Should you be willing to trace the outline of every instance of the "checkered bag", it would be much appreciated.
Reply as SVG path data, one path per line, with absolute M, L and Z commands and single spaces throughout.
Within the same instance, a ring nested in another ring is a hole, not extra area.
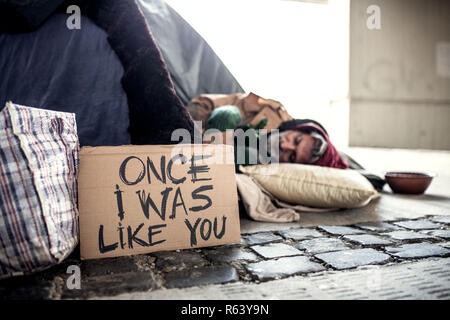
M 79 144 L 76 129 L 75 114 L 26 107 L 8 102 L 0 114 L 0 278 L 30 273 L 48 268 L 62 261 L 73 251 L 79 241 L 76 176 L 77 177 Z

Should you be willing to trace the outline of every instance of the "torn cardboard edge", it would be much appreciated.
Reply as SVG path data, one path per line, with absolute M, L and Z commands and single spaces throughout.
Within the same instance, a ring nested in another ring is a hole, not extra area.
M 240 228 L 234 160 L 234 150 L 232 146 L 226 145 L 167 145 L 100 147 L 82 147 L 80 154 L 80 163 L 78 183 L 81 259 L 103 258 L 163 251 L 222 245 L 240 242 Z

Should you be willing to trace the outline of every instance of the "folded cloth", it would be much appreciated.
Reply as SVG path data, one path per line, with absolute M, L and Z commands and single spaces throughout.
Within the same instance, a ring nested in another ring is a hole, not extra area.
M 277 199 L 267 191 L 252 178 L 244 174 L 236 174 L 236 180 L 240 198 L 249 217 L 256 221 L 269 222 L 295 222 L 300 220 L 300 212 L 326 212 L 338 210 L 335 208 L 315 208 L 299 205 L 294 205 L 281 201 Z

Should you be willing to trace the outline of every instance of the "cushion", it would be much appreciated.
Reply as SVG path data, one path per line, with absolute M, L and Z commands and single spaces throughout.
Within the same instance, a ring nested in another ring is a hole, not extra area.
M 6 106 L 0 113 L 0 274 L 0 278 L 16 275 L 27 274 L 48 268 L 64 260 L 74 249 L 78 243 L 78 220 L 76 179 L 78 167 L 78 153 L 79 147 L 74 114 L 26 107 L 8 102 Z
M 247 166 L 240 166 L 239 169 L 244 173 L 254 178 L 264 188 L 273 195 L 280 200 L 290 203 L 322 208 L 358 208 L 366 205 L 373 199 L 379 197 L 379 194 L 368 180 L 358 172 L 350 169 L 340 169 L 310 165 L 287 163 Z

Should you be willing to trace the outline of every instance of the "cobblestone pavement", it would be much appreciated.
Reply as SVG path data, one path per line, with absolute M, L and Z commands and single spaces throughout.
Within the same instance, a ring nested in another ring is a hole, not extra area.
M 345 226 L 330 226 L 302 227 L 276 231 L 242 234 L 241 243 L 230 245 L 197 249 L 163 252 L 125 257 L 83 261 L 78 260 L 75 253 L 61 264 L 43 272 L 30 276 L 14 278 L 0 281 L 0 298 L 5 299 L 83 299 L 97 297 L 113 297 L 122 293 L 156 292 L 176 288 L 180 289 L 219 284 L 233 284 L 234 286 L 270 283 L 279 279 L 295 279 L 299 276 L 309 280 L 320 274 L 339 274 L 376 265 L 380 270 L 405 263 L 417 263 L 433 259 L 433 261 L 447 261 L 444 270 L 439 274 L 440 284 L 439 298 L 446 299 L 450 298 L 450 271 L 447 266 L 450 255 L 450 216 L 427 216 L 419 219 L 357 224 Z M 69 275 L 66 268 L 71 265 L 78 265 L 81 271 L 81 289 L 67 289 L 67 282 Z M 334 297 L 331 292 L 329 297 Z

